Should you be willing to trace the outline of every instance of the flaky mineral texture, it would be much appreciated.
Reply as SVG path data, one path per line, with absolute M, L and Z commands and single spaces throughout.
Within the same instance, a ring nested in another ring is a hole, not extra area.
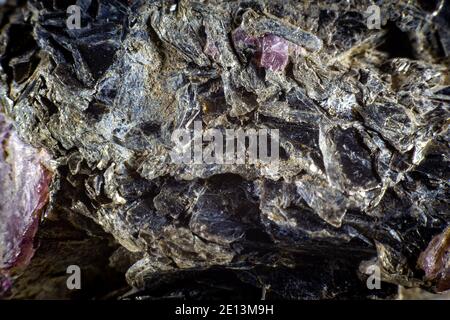
M 450 88 L 450 1 L 362 0 L 336 1 L 253 0 L 243 1 L 208 0 L 178 1 L 136 0 L 20 1 L 9 0 L 0 7 L 0 247 L 0 294 L 7 298 L 155 299 L 169 297 L 203 299 L 393 299 L 411 296 L 431 298 L 450 289 L 449 124 Z M 279 163 L 176 163 L 171 157 L 176 129 L 194 130 L 194 123 L 201 123 L 203 129 L 279 129 Z M 68 290 L 66 268 L 76 264 L 82 271 L 81 290 Z M 68 28 L 71 5 L 79 9 L 81 26 Z M 379 287 L 370 286 L 381 279 Z

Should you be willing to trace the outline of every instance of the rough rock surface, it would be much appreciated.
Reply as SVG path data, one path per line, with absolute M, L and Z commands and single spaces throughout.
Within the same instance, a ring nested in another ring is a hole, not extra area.
M 80 297 L 141 298 L 167 297 L 216 298 L 261 298 L 300 299 L 397 298 L 397 286 L 435 293 L 449 290 L 449 139 L 448 126 L 450 95 L 450 1 L 303 1 L 200 1 L 81 0 L 75 1 L 10 1 L 0 8 L 0 111 L 13 121 L 17 138 L 52 156 L 53 170 L 47 216 L 42 218 L 33 248 L 38 250 L 28 269 L 0 275 L 0 289 L 20 298 L 75 297 L 65 289 L 62 275 L 68 265 L 79 264 L 90 275 L 82 281 L 101 290 L 88 290 Z M 194 121 L 202 121 L 203 128 L 236 129 L 278 129 L 280 133 L 280 162 L 277 172 L 271 165 L 175 164 L 170 157 L 172 131 L 181 128 L 192 129 Z M 18 192 L 41 193 L 35 183 L 23 184 L 5 177 L 6 157 L 0 157 L 0 200 L 12 191 L 13 197 L 0 207 L 0 235 L 1 269 L 6 269 L 3 256 L 16 256 L 17 237 L 9 239 L 11 228 L 24 231 L 30 224 L 18 224 L 14 217 L 33 218 L 42 201 L 27 203 L 33 209 L 21 210 Z M 368 29 L 365 11 L 375 2 L 382 2 L 382 29 Z M 368 265 L 375 264 L 381 269 L 382 286 L 380 290 L 370 290 L 366 285 Z M 67 6 L 75 4 L 81 8 L 81 29 L 67 29 Z M 18 166 L 37 166 L 34 158 L 15 158 Z M 118 278 L 127 280 L 128 288 Z

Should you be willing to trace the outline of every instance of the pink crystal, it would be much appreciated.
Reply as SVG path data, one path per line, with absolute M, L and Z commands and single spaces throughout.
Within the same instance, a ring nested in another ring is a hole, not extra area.
M 288 62 L 289 54 L 289 43 L 284 39 L 275 35 L 269 34 L 263 37 L 260 41 L 260 58 L 259 62 L 262 67 L 275 71 L 283 70 L 286 66 Z
M 421 253 L 418 262 L 419 267 L 425 271 L 425 279 L 437 282 L 437 287 L 438 291 L 450 290 L 450 225 L 443 232 L 432 239 L 425 251 Z
M 11 279 L 7 276 L 0 273 L 0 297 L 5 296 L 6 296 L 11 289 L 12 285 L 12 283 Z
M 43 150 L 39 150 L 21 141 L 11 125 L 0 112 L 0 272 L 5 272 L 14 267 L 27 265 L 34 253 L 34 239 L 42 211 L 48 201 L 50 184 L 52 176 L 49 170 L 42 165 L 50 160 L 49 155 Z
M 289 55 L 289 47 L 290 43 L 285 39 L 272 34 L 267 34 L 259 38 L 251 36 L 242 29 L 238 28 L 232 32 L 232 37 L 235 47 L 240 48 L 250 48 L 255 50 L 255 59 L 259 66 L 274 71 L 279 71 L 284 69 L 288 63 Z
M 232 36 L 233 43 L 237 46 L 256 47 L 259 43 L 258 38 L 249 35 L 243 30 L 244 29 L 238 28 L 233 31 Z

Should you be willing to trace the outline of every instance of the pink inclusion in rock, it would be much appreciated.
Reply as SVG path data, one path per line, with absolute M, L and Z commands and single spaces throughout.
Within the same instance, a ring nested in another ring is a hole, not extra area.
M 207 38 L 207 41 L 204 48 L 204 53 L 206 54 L 214 60 L 216 60 L 219 56 L 219 51 L 215 43 L 211 39 Z
M 283 38 L 277 36 L 272 34 L 267 34 L 259 38 L 248 35 L 242 28 L 236 28 L 232 35 L 233 42 L 236 48 L 241 49 L 249 49 L 254 50 L 256 60 L 259 66 L 274 71 L 279 71 L 284 69 L 288 63 L 289 55 L 289 47 L 290 43 Z
M 42 212 L 49 199 L 49 188 L 52 178 L 51 172 L 45 168 L 44 164 L 49 162 L 50 156 L 43 150 L 38 150 L 20 140 L 11 123 L 10 124 L 0 112 L 0 273 L 7 275 L 9 270 L 15 267 L 22 267 L 27 265 L 34 253 L 34 239 Z M 3 286 L 6 280 L 2 279 Z
M 258 38 L 248 35 L 243 29 L 239 28 L 238 28 L 233 31 L 232 35 L 232 39 L 235 46 L 240 47 L 257 47 L 258 45 Z
M 442 292 L 450 289 L 450 225 L 443 232 L 432 239 L 424 252 L 422 252 L 418 260 L 419 267 L 425 271 L 425 276 L 426 280 L 436 281 L 437 285 L 437 291 Z
M 275 71 L 283 70 L 286 66 L 288 62 L 289 54 L 289 43 L 284 39 L 275 35 L 269 34 L 260 39 L 260 57 L 259 64 L 263 67 L 270 70 Z
M 3 276 L 0 272 L 0 297 L 5 296 L 8 294 L 12 287 L 12 283 L 9 277 L 5 276 Z

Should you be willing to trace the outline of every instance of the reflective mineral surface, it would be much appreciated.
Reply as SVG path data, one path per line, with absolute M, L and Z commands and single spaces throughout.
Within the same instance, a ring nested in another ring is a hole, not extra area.
M 156 298 L 233 299 L 450 299 L 450 132 L 450 1 L 362 0 L 337 1 L 251 0 L 150 0 L 9 0 L 0 2 L 0 297 L 7 299 L 152 299 Z M 175 162 L 174 151 L 184 154 Z

